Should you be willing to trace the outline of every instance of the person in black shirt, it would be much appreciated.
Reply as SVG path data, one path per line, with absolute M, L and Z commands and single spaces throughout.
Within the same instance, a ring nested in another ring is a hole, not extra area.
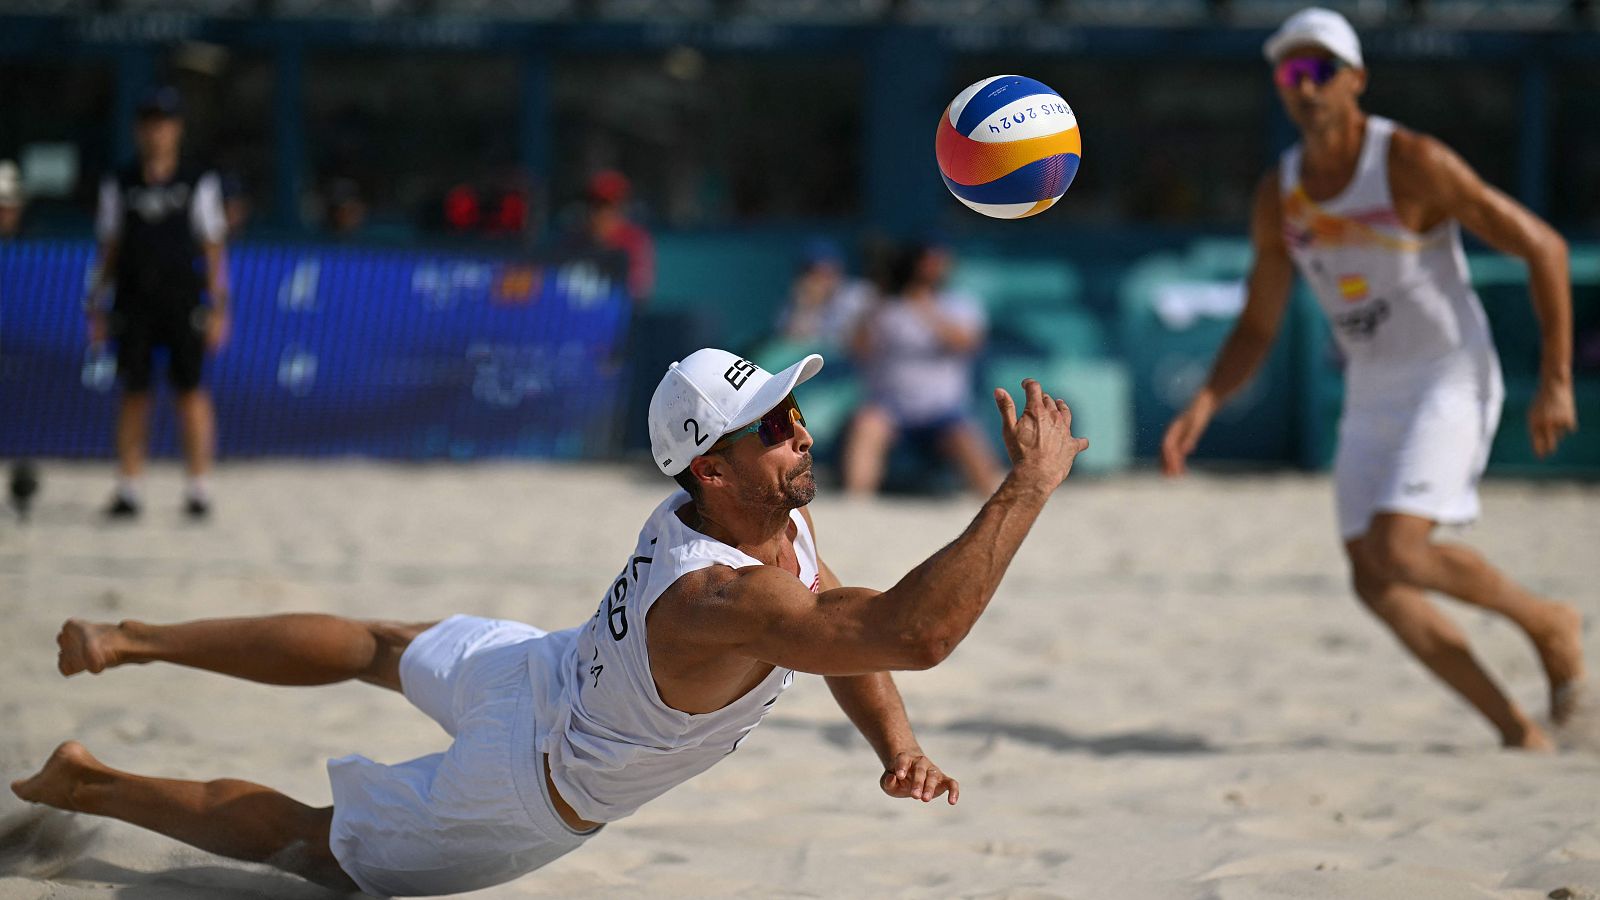
M 114 518 L 134 518 L 140 511 L 138 483 L 145 464 L 152 399 L 152 359 L 156 348 L 165 347 L 168 358 L 167 377 L 174 389 L 187 472 L 185 510 L 193 519 L 208 516 L 210 503 L 204 482 L 215 453 L 215 417 L 209 396 L 201 384 L 204 356 L 221 348 L 228 334 L 228 284 L 224 249 L 225 224 L 219 175 L 180 160 L 183 125 L 177 91 L 169 87 L 154 90 L 139 106 L 136 126 L 137 162 L 102 181 L 96 224 L 100 247 L 100 270 L 86 302 L 92 342 L 114 341 L 123 390 L 115 436 L 119 467 L 116 492 L 107 514 Z M 106 294 L 114 295 L 108 309 Z

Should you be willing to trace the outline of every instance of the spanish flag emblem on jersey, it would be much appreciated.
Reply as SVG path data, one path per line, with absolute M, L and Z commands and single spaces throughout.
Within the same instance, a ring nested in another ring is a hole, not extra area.
M 1366 298 L 1369 292 L 1368 281 L 1362 275 L 1341 275 L 1338 281 L 1339 290 L 1343 299 L 1348 302 L 1356 302 Z

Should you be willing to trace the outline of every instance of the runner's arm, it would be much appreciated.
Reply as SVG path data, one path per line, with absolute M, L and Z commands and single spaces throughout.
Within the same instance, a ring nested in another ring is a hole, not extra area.
M 1217 409 L 1252 377 L 1267 356 L 1280 328 L 1292 287 L 1294 271 L 1283 235 L 1277 172 L 1275 168 L 1261 179 L 1255 193 L 1251 225 L 1254 255 L 1247 283 L 1245 306 L 1219 352 L 1207 381 L 1169 425 L 1163 437 L 1161 452 L 1164 473 L 1172 477 L 1183 473 L 1187 456 L 1194 451 Z
M 1203 399 L 1215 410 L 1251 378 L 1265 359 L 1280 329 L 1292 287 L 1294 272 L 1282 231 L 1282 215 L 1277 183 L 1278 177 L 1274 168 L 1258 184 L 1253 202 L 1251 235 L 1254 254 L 1246 285 L 1245 305 L 1232 331 L 1217 356 L 1206 384 L 1197 395 L 1196 401 Z
M 1393 161 L 1396 181 L 1414 186 L 1428 206 L 1460 222 L 1462 226 L 1501 252 L 1521 258 L 1528 265 L 1531 300 L 1540 325 L 1542 341 L 1539 391 L 1530 409 L 1530 425 L 1535 452 L 1541 457 L 1553 452 L 1561 438 L 1577 426 L 1572 389 L 1572 309 L 1568 245 L 1550 225 L 1508 195 L 1482 180 L 1458 154 L 1433 137 L 1408 133 L 1403 137 L 1397 134 Z

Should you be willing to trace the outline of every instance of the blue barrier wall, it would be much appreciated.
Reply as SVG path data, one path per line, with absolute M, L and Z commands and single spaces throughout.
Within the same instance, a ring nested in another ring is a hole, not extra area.
M 244 246 L 229 254 L 234 287 L 233 338 L 208 364 L 207 381 L 216 395 L 221 453 L 232 456 L 357 454 L 395 458 L 526 456 L 573 458 L 604 453 L 613 445 L 624 381 L 622 351 L 631 306 L 609 260 L 585 258 L 537 261 L 319 247 Z M 0 246 L 0 456 L 109 456 L 115 404 L 115 363 L 108 352 L 88 347 L 80 303 L 94 248 L 88 241 L 31 241 Z M 162 403 L 154 434 L 157 453 L 174 451 L 169 404 Z

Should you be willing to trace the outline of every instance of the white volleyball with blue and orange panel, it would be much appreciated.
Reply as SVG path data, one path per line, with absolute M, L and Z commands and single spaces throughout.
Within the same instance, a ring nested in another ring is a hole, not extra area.
M 1065 193 L 1077 172 L 1081 156 L 1081 138 L 1074 112 L 1061 96 L 1038 80 L 1016 75 L 1001 75 L 981 80 L 959 93 L 941 117 L 936 136 L 936 158 L 947 189 L 962 203 L 987 216 L 1008 219 L 1029 217 L 1050 208 Z

